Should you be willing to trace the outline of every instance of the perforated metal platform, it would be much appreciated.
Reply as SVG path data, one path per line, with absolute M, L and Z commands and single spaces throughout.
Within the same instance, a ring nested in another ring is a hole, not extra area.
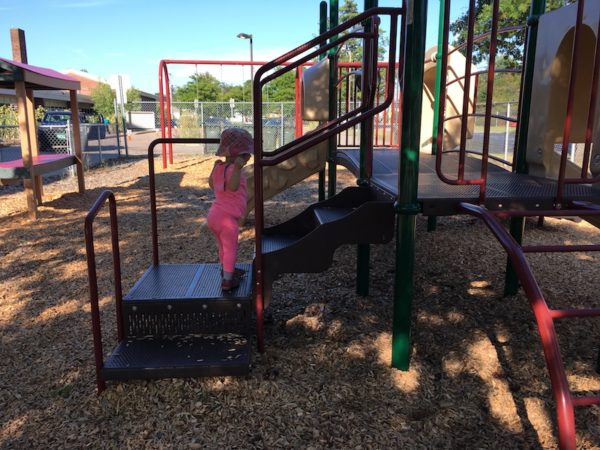
M 246 271 L 239 287 L 229 292 L 221 291 L 221 266 L 217 264 L 173 264 L 165 265 L 151 266 L 123 300 L 123 316 L 126 336 L 153 336 L 196 334 L 235 333 L 244 334 L 248 332 L 251 322 L 252 278 L 251 264 L 239 264 L 237 267 Z
M 489 164 L 485 207 L 490 210 L 515 209 L 553 209 L 556 195 L 556 184 L 554 180 L 513 173 L 493 164 Z M 458 186 L 446 184 L 440 180 L 435 171 L 435 156 L 421 153 L 419 157 L 419 175 L 418 200 L 422 206 L 422 212 L 426 215 L 448 215 L 457 214 L 457 205 L 461 202 L 478 203 L 479 195 L 479 186 Z M 391 198 L 395 198 L 398 193 L 398 177 L 400 165 L 398 149 L 380 149 L 373 152 L 373 170 L 372 183 Z M 565 204 L 576 200 L 583 201 L 600 202 L 600 189 L 595 189 L 588 185 L 576 185 L 570 184 L 565 186 L 564 199 Z M 358 177 L 359 163 L 359 151 L 355 149 L 338 150 L 338 163 L 346 167 Z M 481 160 L 467 156 L 465 163 L 465 178 L 479 178 Z M 442 170 L 446 174 L 456 173 L 458 158 L 456 154 L 444 155 Z
M 224 335 L 198 335 L 158 337 L 150 336 L 124 339 L 115 349 L 106 361 L 102 371 L 103 380 L 149 379 L 160 378 L 207 376 L 243 375 L 249 373 L 250 359 L 250 347 L 247 337 L 231 334 Z

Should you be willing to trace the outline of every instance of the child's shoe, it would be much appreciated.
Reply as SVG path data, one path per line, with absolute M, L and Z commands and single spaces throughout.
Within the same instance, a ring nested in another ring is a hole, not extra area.
M 240 283 L 240 282 L 239 278 L 234 276 L 233 278 L 229 280 L 223 279 L 222 278 L 221 287 L 223 291 L 230 291 L 238 287 Z

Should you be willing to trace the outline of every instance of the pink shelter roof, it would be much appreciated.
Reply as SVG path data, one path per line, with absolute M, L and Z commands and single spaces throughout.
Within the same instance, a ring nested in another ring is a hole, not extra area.
M 20 81 L 24 81 L 27 88 L 39 90 L 49 89 L 66 90 L 80 90 L 80 82 L 74 78 L 51 69 L 22 63 L 4 58 L 0 58 L 0 87 L 5 88 L 14 88 L 14 83 Z

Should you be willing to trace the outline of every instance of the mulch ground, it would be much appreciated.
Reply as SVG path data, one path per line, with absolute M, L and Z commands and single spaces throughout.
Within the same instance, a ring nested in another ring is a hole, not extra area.
M 124 287 L 125 293 L 151 263 L 147 162 L 133 159 L 87 172 L 85 195 L 76 194 L 76 181 L 69 179 L 47 184 L 38 222 L 26 219 L 23 190 L 13 187 L 0 188 L 0 447 L 8 449 L 85 448 L 143 449 L 304 448 L 373 449 L 488 448 L 556 448 L 555 408 L 535 321 L 524 295 L 502 298 L 505 255 L 485 227 L 470 217 L 440 217 L 437 232 L 426 232 L 426 219 L 418 217 L 412 360 L 409 372 L 390 369 L 390 351 L 395 245 L 372 246 L 370 296 L 362 297 L 355 293 L 356 248 L 345 246 L 336 251 L 334 265 L 324 273 L 286 275 L 274 285 L 274 323 L 267 328 L 265 355 L 254 354 L 251 374 L 244 378 L 186 379 L 111 383 L 99 398 L 96 393 L 83 227 L 84 216 L 102 189 L 111 188 L 117 197 Z M 158 172 L 160 254 L 163 262 L 217 262 L 216 247 L 203 223 L 212 197 L 206 184 L 213 158 L 182 156 L 167 170 Z M 599 306 L 600 257 L 592 253 L 530 257 L 530 261 L 550 304 L 557 306 Z M 600 391 L 600 376 L 594 371 L 600 343 L 600 320 L 569 320 L 558 324 L 569 381 L 576 392 Z M 106 210 L 95 227 L 105 352 L 115 344 L 114 304 L 112 299 L 111 260 Z M 600 243 L 600 231 L 585 222 L 547 219 L 543 228 L 527 223 L 526 241 Z M 278 223 L 316 200 L 317 181 L 313 177 L 267 203 L 267 223 Z M 587 449 L 600 448 L 600 407 L 577 409 L 577 446 Z M 253 254 L 253 219 L 251 215 L 241 234 L 239 261 L 250 261 Z M 340 168 L 339 185 L 355 183 L 351 175 Z

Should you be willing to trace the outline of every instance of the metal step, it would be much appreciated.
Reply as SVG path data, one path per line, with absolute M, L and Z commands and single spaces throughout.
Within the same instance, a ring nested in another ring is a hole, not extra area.
M 263 254 L 273 253 L 286 248 L 292 245 L 300 240 L 301 238 L 297 236 L 293 235 L 268 235 L 264 234 L 262 238 L 262 248 Z
M 250 345 L 248 337 L 232 334 L 223 335 L 200 335 L 153 337 L 133 337 L 125 338 L 115 349 L 105 362 L 104 366 L 101 370 L 101 376 L 103 380 L 149 379 L 212 376 L 238 376 L 248 374 L 250 367 Z
M 337 207 L 317 207 L 313 210 L 317 220 L 319 224 L 324 224 L 336 221 L 341 219 L 347 216 L 355 210 L 355 208 L 343 207 L 345 208 Z
M 236 333 L 245 335 L 249 333 L 252 323 L 252 264 L 239 264 L 238 267 L 246 271 L 239 287 L 229 292 L 222 292 L 221 287 L 221 266 L 217 264 L 173 264 L 165 265 L 151 266 L 123 300 L 123 310 L 124 336 L 131 337 L 206 334 Z

